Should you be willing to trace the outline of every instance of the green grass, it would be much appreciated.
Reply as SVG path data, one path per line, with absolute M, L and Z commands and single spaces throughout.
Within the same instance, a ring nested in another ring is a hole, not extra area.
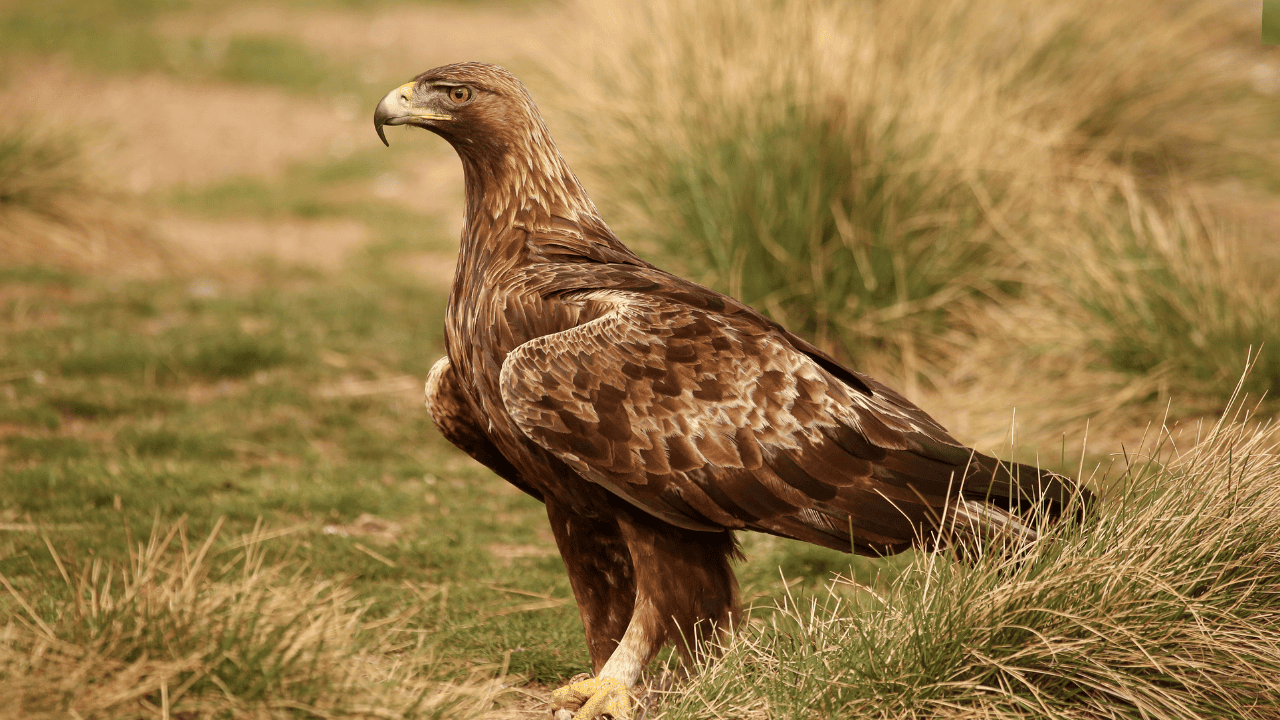
M 944 326 L 947 316 L 942 306 L 962 295 L 972 295 L 998 282 L 999 264 L 990 261 L 994 248 L 978 234 L 980 208 L 966 187 L 908 169 L 920 151 L 898 150 L 896 141 L 840 106 L 796 106 L 775 117 L 706 127 L 696 142 L 663 155 L 654 170 L 666 179 L 660 195 L 676 207 L 675 221 L 659 225 L 657 240 L 671 256 L 680 258 L 731 294 L 768 311 L 787 326 L 855 360 L 899 341 L 897 329 L 864 320 L 903 307 L 920 308 L 911 313 L 914 331 L 923 341 Z M 921 217 L 938 218 L 934 223 L 914 222 Z
M 274 178 L 239 177 L 196 188 L 186 188 L 158 195 L 154 200 L 167 206 L 208 218 L 319 219 L 347 219 L 361 222 L 375 239 L 354 262 L 380 264 L 390 256 L 412 250 L 453 251 L 453 243 L 442 238 L 439 218 L 424 215 L 397 203 L 368 197 L 366 190 L 367 181 L 387 171 L 387 157 L 384 148 L 354 152 L 346 158 L 293 163 L 281 176 Z
M 186 3 L 169 3 L 150 0 L 92 0 L 88 2 L 69 0 L 55 0 L 51 2 L 25 2 L 8 4 L 0 17 L 0 44 L 6 53 L 63 54 L 82 66 L 113 72 L 124 72 L 164 68 L 172 66 L 171 50 L 146 26 L 163 11 L 183 9 Z
M 386 171 L 387 155 L 383 147 L 356 152 L 346 158 L 294 163 L 280 178 L 237 177 L 203 187 L 179 189 L 159 199 L 165 203 L 180 209 L 212 217 L 240 216 L 309 218 L 347 216 L 373 220 L 390 215 L 389 222 L 405 222 L 407 212 L 400 206 L 366 199 L 352 189 Z
M 1195 398 L 1228 398 L 1239 384 L 1254 399 L 1273 394 L 1280 381 L 1280 292 L 1268 278 L 1269 270 L 1252 267 L 1247 253 L 1229 231 L 1206 225 L 1191 206 L 1181 206 L 1171 220 L 1130 196 L 1117 201 L 1121 208 L 1093 227 L 1099 239 L 1091 248 L 1095 255 L 1075 249 L 1064 263 L 1062 277 L 1076 301 L 1084 307 L 1099 351 L 1113 367 L 1136 376 L 1168 375 L 1185 389 L 1175 401 L 1175 412 L 1204 410 L 1194 406 Z M 1239 380 L 1247 364 L 1249 373 Z
M 260 36 L 238 36 L 230 39 L 210 71 L 217 79 L 246 84 L 258 84 L 278 87 L 299 93 L 336 92 L 350 91 L 363 86 L 345 67 L 335 65 L 300 43 L 283 38 Z

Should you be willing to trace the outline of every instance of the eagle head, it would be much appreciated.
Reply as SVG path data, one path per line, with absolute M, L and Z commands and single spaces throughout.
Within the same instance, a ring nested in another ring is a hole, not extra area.
M 462 154 L 502 149 L 513 143 L 540 136 L 546 132 L 539 113 L 523 84 L 509 72 L 499 66 L 482 63 L 469 62 L 442 66 L 423 73 L 411 81 L 389 92 L 378 104 L 374 118 L 375 129 L 384 143 L 388 145 L 383 126 L 412 125 L 430 130 L 448 141 Z

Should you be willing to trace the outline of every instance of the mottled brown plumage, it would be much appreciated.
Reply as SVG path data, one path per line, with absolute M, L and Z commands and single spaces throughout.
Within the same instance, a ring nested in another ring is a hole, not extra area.
M 1041 507 L 1056 513 L 1078 488 L 1066 478 L 1024 466 L 1005 466 L 962 445 L 926 414 L 896 392 L 841 364 L 742 303 L 644 263 L 610 231 L 561 156 L 525 88 L 502 68 L 469 62 L 433 69 L 384 97 L 374 121 L 381 126 L 413 123 L 449 140 L 462 159 L 466 188 L 466 220 L 446 321 L 447 356 L 434 367 L 427 384 L 427 406 L 444 436 L 510 482 L 544 502 L 580 608 L 595 671 L 631 683 L 638 668 L 670 640 L 687 655 L 698 650 L 684 640 L 731 623 L 738 601 L 729 559 L 736 553 L 732 530 L 755 530 L 867 555 L 899 552 L 921 541 L 947 540 L 946 527 L 957 526 L 961 535 L 1000 533 L 1026 538 L 1035 535 L 1018 517 Z

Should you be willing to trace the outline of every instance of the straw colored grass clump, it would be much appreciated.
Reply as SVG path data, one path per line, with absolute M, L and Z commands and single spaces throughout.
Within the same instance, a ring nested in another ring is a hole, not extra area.
M 436 676 L 425 636 L 408 628 L 416 608 L 375 620 L 364 617 L 369 603 L 339 580 L 312 580 L 285 562 L 264 562 L 265 531 L 219 545 L 217 528 L 197 546 L 188 542 L 185 521 L 157 528 L 146 543 L 138 543 L 125 567 L 113 567 L 94 559 L 78 566 L 64 563 L 49 543 L 62 578 L 44 587 L 20 588 L 0 574 L 0 603 L 5 621 L 0 627 L 0 718 L 47 718 L 283 718 L 302 717 L 353 718 L 486 717 L 501 687 L 493 675 L 446 682 Z
M 79 143 L 72 138 L 53 136 L 18 128 L 0 128 L 0 264 L 11 268 L 38 265 L 45 268 L 62 267 L 82 271 L 113 270 L 135 275 L 153 274 L 162 269 L 174 267 L 179 258 L 145 230 L 145 222 L 136 202 L 113 190 L 84 157 Z

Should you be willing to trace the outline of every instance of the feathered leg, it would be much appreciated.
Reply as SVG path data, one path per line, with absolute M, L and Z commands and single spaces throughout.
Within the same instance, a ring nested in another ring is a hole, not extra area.
M 654 624 L 645 632 L 655 643 L 647 662 L 666 642 L 675 642 L 683 660 L 689 662 L 702 655 L 706 643 L 719 639 L 719 634 L 727 632 L 735 620 L 738 610 L 738 589 L 730 560 L 739 556 L 732 532 L 699 532 L 674 527 L 645 514 L 631 513 L 621 517 L 620 524 L 636 568 L 637 608 L 647 603 L 653 606 L 653 619 L 647 621 L 640 612 L 635 617 Z
M 686 662 L 701 655 L 707 643 L 729 629 L 737 613 L 737 586 L 729 561 L 737 552 L 730 532 L 710 533 L 682 530 L 636 512 L 619 513 L 618 527 L 634 569 L 635 600 L 623 635 L 602 667 L 593 651 L 596 676 L 558 689 L 552 696 L 559 707 L 556 718 L 567 717 L 566 706 L 582 705 L 572 720 L 590 720 L 604 714 L 619 720 L 627 720 L 632 716 L 630 690 L 647 664 L 668 641 L 674 641 Z
M 631 554 L 616 521 L 590 519 L 566 509 L 553 499 L 548 499 L 546 506 L 551 528 L 566 567 L 582 620 L 594 671 L 599 673 L 622 640 L 633 612 L 635 597 L 635 584 Z

